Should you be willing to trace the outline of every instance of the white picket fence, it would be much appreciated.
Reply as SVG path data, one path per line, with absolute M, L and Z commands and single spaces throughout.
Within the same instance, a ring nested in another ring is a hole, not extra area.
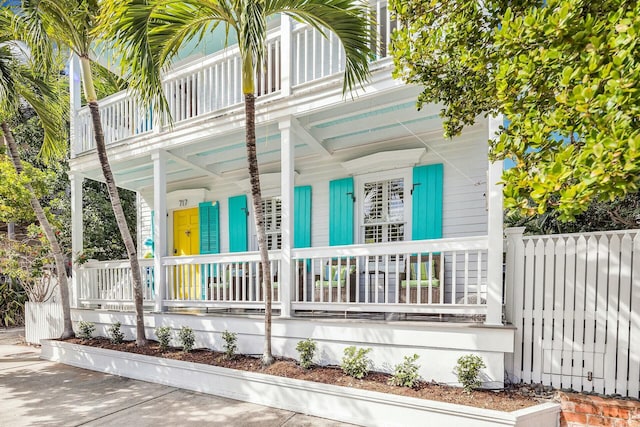
M 505 302 L 507 320 L 516 326 L 516 347 L 511 362 L 506 365 L 512 378 L 526 383 L 541 383 L 555 387 L 640 398 L 640 230 L 632 230 L 559 235 L 522 236 L 522 229 L 508 229 L 507 234 L 506 284 L 507 294 Z
M 27 302 L 25 305 L 25 341 L 30 344 L 40 344 L 40 340 L 60 337 L 64 328 L 62 306 L 61 302 L 50 302 L 41 303 Z

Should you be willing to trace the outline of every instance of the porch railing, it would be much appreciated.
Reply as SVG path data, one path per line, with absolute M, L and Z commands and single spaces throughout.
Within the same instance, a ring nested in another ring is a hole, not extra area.
M 294 310 L 321 310 L 430 313 L 486 314 L 486 277 L 488 240 L 485 236 L 477 237 L 369 244 L 319 248 L 295 249 L 294 254 L 296 268 L 294 296 L 292 305 Z
M 474 237 L 313 248 L 294 249 L 292 259 L 294 270 L 290 281 L 283 281 L 281 255 L 280 251 L 270 251 L 274 308 L 281 308 L 281 301 L 290 302 L 293 311 L 320 310 L 324 311 L 385 312 L 441 314 L 486 314 L 486 290 L 488 240 L 486 236 Z M 164 306 L 173 307 L 262 308 L 264 303 L 259 252 L 172 257 L 163 257 L 164 285 L 159 284 L 155 279 L 151 260 L 141 260 L 145 297 L 150 302 L 161 285 Z M 84 304 L 99 304 L 131 302 L 133 298 L 129 265 L 126 261 L 90 262 L 81 267 L 81 285 L 79 301 Z
M 81 278 L 78 300 L 80 304 L 127 304 L 133 302 L 133 286 L 131 276 L 131 269 L 128 260 L 105 261 L 91 261 L 83 264 L 79 270 Z M 153 302 L 155 285 L 153 271 L 153 260 L 147 259 L 139 260 L 142 277 L 143 289 L 143 297 L 145 301 Z
M 185 256 L 164 258 L 162 263 L 165 268 L 166 278 L 164 306 L 172 306 L 240 307 L 247 308 L 264 308 L 264 293 L 262 289 L 260 258 L 258 251 L 249 253 L 234 253 L 210 255 Z M 278 272 L 280 268 L 280 251 L 270 251 L 272 283 L 272 299 L 276 309 L 280 298 L 280 284 L 278 280 Z
M 284 43 L 280 28 L 273 29 L 268 35 L 264 64 L 258 68 L 256 78 L 256 96 L 261 97 L 268 95 L 278 96 L 284 83 L 291 88 L 342 72 L 345 65 L 344 51 L 336 36 L 332 35 L 327 39 L 317 30 L 305 25 L 293 25 L 292 33 L 285 38 L 291 42 Z M 239 48 L 235 46 L 220 51 L 172 71 L 163 77 L 163 86 L 172 120 L 176 124 L 240 104 L 243 100 Z M 142 108 L 127 91 L 123 91 L 99 101 L 105 144 L 111 144 L 154 131 L 159 132 L 167 121 L 150 109 Z M 371 61 L 387 57 L 391 31 L 398 25 L 390 17 L 385 0 L 375 0 L 370 3 L 377 18 L 377 40 L 373 41 L 375 54 Z M 78 109 L 74 126 L 74 155 L 93 149 L 95 145 L 92 120 L 87 106 Z M 291 59 L 283 62 L 282 57 Z

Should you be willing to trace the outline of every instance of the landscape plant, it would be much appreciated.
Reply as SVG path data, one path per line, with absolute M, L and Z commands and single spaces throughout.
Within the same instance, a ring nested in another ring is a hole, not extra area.
M 306 369 L 312 368 L 313 364 L 312 359 L 313 359 L 317 346 L 316 342 L 309 338 L 308 339 L 300 341 L 296 344 L 296 349 L 299 353 L 300 357 L 300 366 Z
M 360 379 L 367 375 L 372 366 L 372 362 L 366 355 L 373 349 L 369 348 L 357 348 L 354 346 L 350 346 L 344 349 L 344 355 L 340 366 L 344 373 L 355 378 Z
M 0 236 L 0 271 L 3 276 L 2 280 L 18 285 L 26 294 L 30 302 L 46 302 L 53 296 L 56 284 L 54 277 L 55 273 L 51 267 L 53 257 L 47 240 L 44 236 L 40 227 L 32 224 L 27 227 L 27 233 L 25 237 L 10 239 Z
M 417 384 L 420 378 L 418 372 L 420 367 L 416 362 L 419 357 L 417 354 L 410 356 L 405 356 L 403 362 L 394 366 L 394 373 L 389 380 L 389 384 L 393 385 L 412 388 Z
M 193 349 L 195 342 L 195 335 L 193 330 L 190 327 L 182 326 L 178 334 L 178 337 L 183 349 L 183 352 L 188 353 Z
M 481 383 L 479 376 L 481 370 L 487 367 L 480 357 L 476 355 L 467 355 L 461 357 L 457 360 L 457 364 L 454 369 L 458 379 L 467 393 L 471 393 L 472 390 L 479 387 Z
M 123 342 L 124 340 L 124 334 L 121 330 L 121 322 L 117 322 L 108 328 L 108 333 L 110 340 L 113 344 L 119 344 Z
M 237 349 L 237 334 L 226 330 L 222 333 L 222 337 L 225 342 L 223 346 L 225 353 L 225 358 L 231 359 L 235 356 Z
M 93 322 L 85 321 L 79 321 L 77 324 L 78 332 L 77 336 L 83 340 L 88 340 L 92 338 L 93 334 L 95 331 L 95 325 Z
M 21 283 L 8 276 L 0 274 L 0 327 L 6 327 L 20 325 L 24 323 L 24 304 L 27 299 L 27 295 L 22 286 Z
M 171 335 L 171 328 L 167 326 L 163 326 L 161 327 L 156 327 L 154 332 L 158 339 L 159 345 L 161 351 L 166 351 L 170 345 Z

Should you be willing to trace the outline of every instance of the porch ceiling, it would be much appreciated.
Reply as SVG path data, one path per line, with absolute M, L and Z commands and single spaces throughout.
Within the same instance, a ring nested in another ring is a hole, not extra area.
M 432 134 L 440 136 L 442 125 L 438 116 L 439 106 L 433 105 L 416 112 L 415 101 L 418 92 L 416 88 L 407 87 L 383 93 L 370 95 L 352 100 L 348 97 L 343 103 L 322 109 L 295 115 L 293 129 L 296 165 L 318 157 L 329 157 L 338 163 L 382 150 L 385 142 L 410 137 L 413 141 L 411 145 L 425 147 L 414 135 Z M 216 135 L 174 148 L 168 145 L 167 182 L 170 191 L 197 186 L 210 187 L 215 180 L 236 180 L 248 177 L 243 129 L 231 133 Z M 153 184 L 153 163 L 150 152 L 112 162 L 112 167 L 118 186 L 137 191 L 148 191 Z M 261 173 L 280 172 L 280 132 L 277 123 L 259 119 L 256 127 L 258 159 L 261 167 Z M 102 180 L 101 170 L 96 169 L 82 173 L 89 179 Z

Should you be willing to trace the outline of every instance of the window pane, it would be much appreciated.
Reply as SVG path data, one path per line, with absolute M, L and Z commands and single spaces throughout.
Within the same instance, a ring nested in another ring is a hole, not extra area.
M 404 181 L 401 177 L 395 179 L 371 182 L 363 184 L 362 212 L 363 238 L 365 243 L 373 243 L 404 240 Z

